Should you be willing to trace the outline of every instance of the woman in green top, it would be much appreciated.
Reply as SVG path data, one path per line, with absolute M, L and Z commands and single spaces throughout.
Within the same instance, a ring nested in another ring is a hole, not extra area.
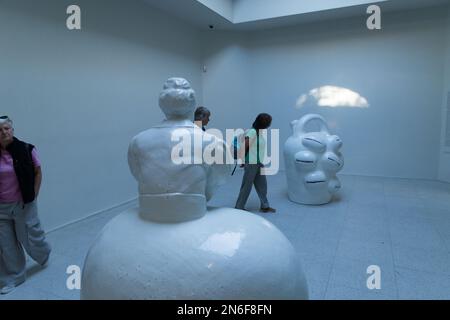
M 261 113 L 256 118 L 250 130 L 245 135 L 245 155 L 244 174 L 240 191 L 235 207 L 235 208 L 244 210 L 245 206 L 253 185 L 260 199 L 261 204 L 260 211 L 265 213 L 270 212 L 274 213 L 276 210 L 270 207 L 267 197 L 267 183 L 266 176 L 261 174 L 261 169 L 263 165 L 265 154 L 266 142 L 261 134 L 260 130 L 266 129 L 270 127 L 273 118 L 268 113 Z

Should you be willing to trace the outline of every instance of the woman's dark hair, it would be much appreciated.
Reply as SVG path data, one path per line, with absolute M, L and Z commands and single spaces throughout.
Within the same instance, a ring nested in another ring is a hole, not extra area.
M 258 130 L 265 129 L 266 129 L 271 125 L 272 119 L 271 115 L 270 115 L 266 113 L 260 113 L 256 118 L 252 126 L 257 132 L 258 133 L 259 133 Z

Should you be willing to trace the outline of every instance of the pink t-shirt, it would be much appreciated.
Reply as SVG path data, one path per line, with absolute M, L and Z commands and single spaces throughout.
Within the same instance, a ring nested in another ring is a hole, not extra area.
M 22 201 L 22 197 L 17 177 L 14 170 L 13 161 L 11 154 L 7 150 L 2 150 L 0 156 L 0 202 L 4 203 L 17 202 Z M 35 167 L 40 167 L 41 163 L 37 153 L 36 148 L 33 148 L 32 153 L 32 160 Z

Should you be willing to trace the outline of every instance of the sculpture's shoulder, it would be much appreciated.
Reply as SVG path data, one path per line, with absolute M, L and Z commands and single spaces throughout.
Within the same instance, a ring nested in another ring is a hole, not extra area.
M 157 136 L 160 130 L 159 130 L 156 128 L 150 128 L 146 130 L 139 133 L 132 138 L 132 141 L 136 141 L 135 142 L 144 140 L 151 139 Z
M 140 149 L 150 147 L 156 143 L 160 143 L 163 139 L 169 135 L 169 130 L 162 128 L 158 128 L 154 127 L 149 129 L 148 129 L 139 133 L 131 139 L 130 146 L 131 149 Z

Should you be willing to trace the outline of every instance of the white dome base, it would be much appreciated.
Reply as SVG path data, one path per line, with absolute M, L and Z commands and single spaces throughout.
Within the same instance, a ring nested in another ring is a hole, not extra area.
M 208 208 L 206 215 L 199 219 L 180 223 L 158 223 L 142 219 L 137 208 L 120 214 L 106 225 L 91 248 L 86 258 L 82 278 L 81 299 L 284 299 L 308 299 L 307 284 L 293 248 L 284 235 L 271 223 L 259 216 L 240 210 L 228 208 Z

